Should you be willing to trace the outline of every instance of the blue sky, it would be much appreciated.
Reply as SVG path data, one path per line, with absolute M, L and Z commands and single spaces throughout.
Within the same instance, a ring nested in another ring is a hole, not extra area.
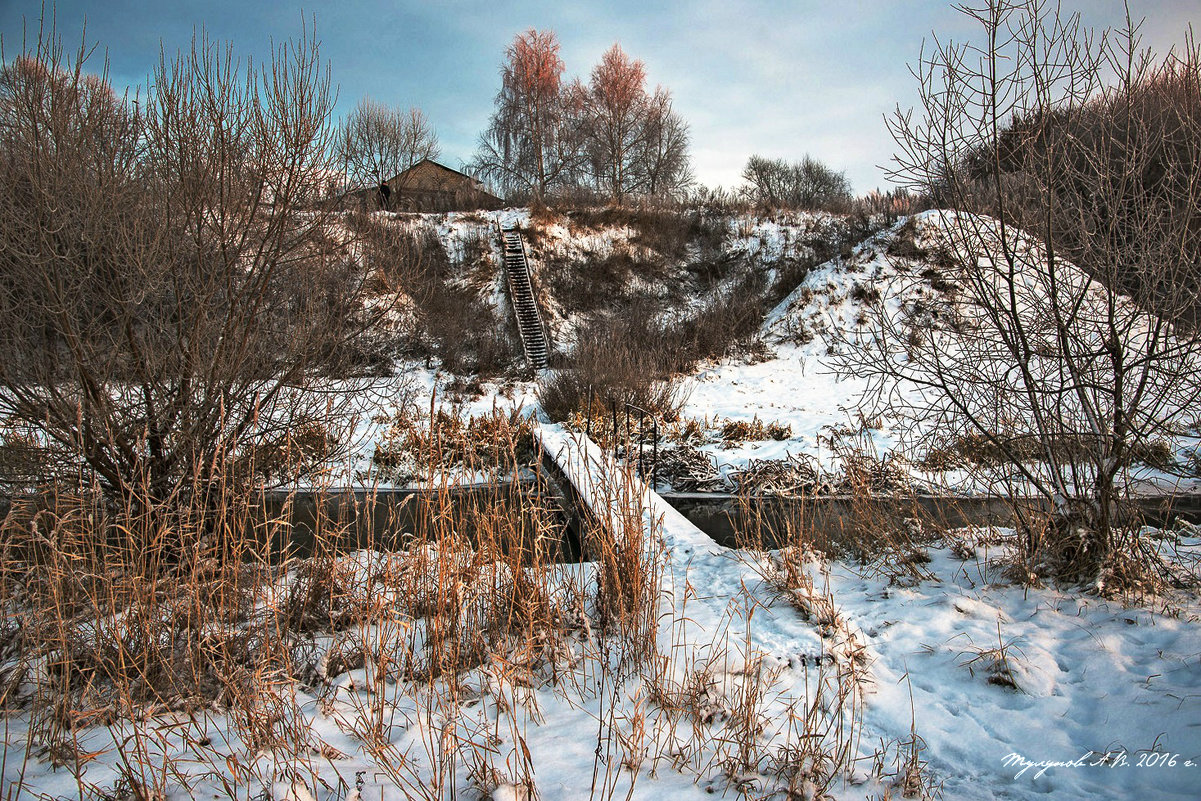
M 232 42 L 239 54 L 260 57 L 272 42 L 297 36 L 303 20 L 315 18 L 323 53 L 340 88 L 339 113 L 347 111 L 363 96 L 403 107 L 420 106 L 433 121 L 442 143 L 443 161 L 454 167 L 471 158 L 499 87 L 499 68 L 505 47 L 516 33 L 531 27 L 557 31 L 568 74 L 586 77 L 605 49 L 617 40 L 628 53 L 645 61 L 649 82 L 671 89 L 677 109 L 691 125 L 697 177 L 707 185 L 735 186 L 749 154 L 798 159 L 808 153 L 847 173 L 856 193 L 887 184 L 879 165 L 887 163 L 894 149 L 882 118 L 898 104 L 909 108 L 916 102 L 915 82 L 907 70 L 931 31 L 958 38 L 971 31 L 970 23 L 946 1 L 700 0 L 692 3 L 643 0 L 548 2 L 353 0 L 300 4 L 262 0 L 146 0 L 76 0 L 56 4 L 58 27 L 67 42 L 78 43 L 87 19 L 87 38 L 107 50 L 111 80 L 117 87 L 143 83 L 164 47 L 169 54 L 189 44 L 195 28 L 204 25 L 213 38 Z M 1145 17 L 1146 42 L 1162 49 L 1181 39 L 1187 23 L 1198 16 L 1196 0 L 1132 0 L 1133 14 Z M 0 0 L 0 30 L 7 59 L 20 49 L 23 18 L 35 36 L 41 2 Z M 1120 24 L 1124 14 L 1121 0 L 1096 0 L 1063 6 L 1081 10 L 1090 25 Z

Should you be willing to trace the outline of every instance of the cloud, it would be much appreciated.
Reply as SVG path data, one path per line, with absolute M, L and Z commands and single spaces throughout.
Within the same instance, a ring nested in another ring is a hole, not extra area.
M 307 4 L 303 14 L 316 16 L 318 34 L 340 90 L 339 113 L 346 113 L 364 94 L 396 106 L 422 106 L 438 130 L 448 164 L 469 159 L 492 110 L 504 49 L 516 33 L 531 27 L 557 30 L 569 73 L 585 78 L 604 50 L 615 41 L 646 64 L 648 81 L 671 89 L 677 110 L 691 125 L 697 176 L 705 184 L 733 186 L 752 152 L 796 160 L 810 153 L 837 169 L 844 169 L 858 192 L 886 183 L 878 165 L 888 162 L 894 148 L 882 118 L 898 104 L 907 109 L 916 103 L 916 86 L 906 67 L 932 29 L 942 37 L 974 36 L 973 23 L 944 0 L 842 0 L 836 4 L 815 0 L 699 0 L 688 2 L 521 0 L 507 3 L 454 0 L 432 3 L 415 0 L 338 1 Z M 205 25 L 214 38 L 231 40 L 240 54 L 264 58 L 271 43 L 299 34 L 303 17 L 299 7 L 239 0 L 187 0 L 154 4 L 122 0 L 58 0 L 56 11 L 61 35 L 68 44 L 78 43 L 86 15 L 89 37 L 108 48 L 114 82 L 142 83 L 158 60 L 160 41 L 168 53 L 189 45 L 194 27 Z M 1161 51 L 1178 40 L 1196 9 L 1194 1 L 1160 0 L 1134 4 L 1134 15 L 1145 15 L 1144 40 Z M 23 15 L 35 30 L 41 0 L 0 4 L 0 30 L 9 59 L 19 46 Z M 1116 25 L 1125 19 L 1122 0 L 1095 0 L 1086 8 L 1084 23 Z

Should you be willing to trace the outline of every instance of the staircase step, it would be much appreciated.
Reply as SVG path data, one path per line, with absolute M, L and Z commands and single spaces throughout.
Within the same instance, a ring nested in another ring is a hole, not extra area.
M 529 268 L 524 247 L 520 233 L 512 228 L 501 226 L 503 259 L 516 320 L 528 364 L 535 369 L 546 369 L 548 362 L 548 347 L 537 303 L 535 299 L 529 277 Z

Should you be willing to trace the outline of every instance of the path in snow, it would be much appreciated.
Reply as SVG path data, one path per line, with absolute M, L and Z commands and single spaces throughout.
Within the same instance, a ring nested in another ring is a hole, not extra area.
M 926 745 L 921 757 L 945 785 L 946 796 L 963 799 L 1055 797 L 1089 798 L 1120 790 L 1129 797 L 1193 798 L 1201 781 L 1201 726 L 1195 713 L 1201 697 L 1201 642 L 1190 610 L 1165 615 L 1078 593 L 1025 587 L 1008 582 L 989 561 L 996 551 L 981 543 L 957 555 L 945 547 L 931 549 L 930 580 L 907 589 L 839 563 L 805 565 L 816 580 L 824 576 L 848 628 L 869 658 L 861 742 L 864 757 L 879 743 L 904 741 L 913 726 Z M 713 641 L 715 632 L 737 628 L 726 640 L 744 665 L 758 656 L 774 664 L 800 653 L 821 654 L 832 645 L 782 601 L 757 608 L 751 632 L 734 607 L 774 593 L 747 560 L 716 544 L 655 493 L 631 477 L 644 500 L 643 519 L 648 531 L 657 531 L 665 551 L 664 592 L 676 620 L 687 618 L 686 642 L 698 647 Z M 606 491 L 618 470 L 613 459 L 583 435 L 544 425 L 537 431 L 540 442 L 597 517 L 616 516 Z M 1005 761 L 1013 754 L 1030 761 L 1073 761 L 1085 754 L 1126 751 L 1120 764 L 1026 770 Z M 1004 645 L 1017 689 L 991 683 L 989 653 Z M 1151 749 L 1178 756 L 1174 767 L 1145 756 Z M 796 674 L 789 692 L 801 698 L 813 690 Z M 861 798 L 864 787 L 836 787 L 837 796 Z M 1192 537 L 1181 544 L 1191 551 L 1201 550 L 1201 540 Z

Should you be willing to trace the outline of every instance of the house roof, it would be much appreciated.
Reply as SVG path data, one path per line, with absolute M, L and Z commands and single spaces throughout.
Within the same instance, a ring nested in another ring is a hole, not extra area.
M 389 179 L 389 183 L 401 178 L 407 174 L 415 171 L 427 164 L 438 168 L 446 172 L 466 179 L 475 184 L 481 183 L 478 179 L 428 158 L 425 158 Z
M 428 158 L 420 161 L 389 179 L 387 183 L 392 184 L 400 193 L 413 195 L 429 193 L 442 194 L 453 194 L 467 188 L 480 199 L 497 204 L 504 203 L 500 198 L 490 193 L 479 179 Z

